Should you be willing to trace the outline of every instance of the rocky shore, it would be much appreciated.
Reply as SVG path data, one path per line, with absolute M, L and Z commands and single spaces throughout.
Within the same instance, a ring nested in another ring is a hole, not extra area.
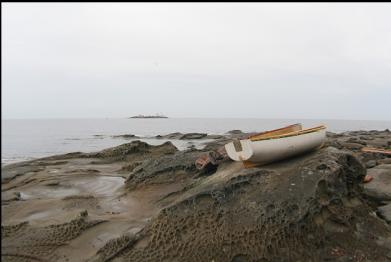
M 210 139 L 203 149 L 178 150 L 170 141 L 154 147 L 138 140 L 94 153 L 77 152 L 8 165 L 2 167 L 2 260 L 7 261 L 391 261 L 391 155 L 361 151 L 365 147 L 391 149 L 391 131 L 354 131 L 342 133 L 328 133 L 324 147 L 316 151 L 287 160 L 259 167 L 244 169 L 241 163 L 225 160 L 209 172 L 200 172 L 195 166 L 195 160 L 206 152 L 217 149 L 232 139 L 246 135 L 239 130 L 233 130 L 224 135 L 216 136 L 200 133 L 158 135 L 155 139 Z M 368 175 L 373 179 L 364 184 L 364 178 Z M 125 135 L 133 140 L 133 135 Z

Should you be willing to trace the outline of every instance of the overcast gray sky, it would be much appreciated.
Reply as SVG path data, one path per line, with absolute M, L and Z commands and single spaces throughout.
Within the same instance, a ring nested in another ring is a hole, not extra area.
M 297 3 L 184 3 L 180 4 L 168 3 L 50 3 L 2 3 L 2 118 L 122 117 L 140 114 L 162 113 L 172 117 L 227 117 L 368 119 L 391 120 L 391 3 L 342 3 L 338 4 L 320 3 L 315 4 Z

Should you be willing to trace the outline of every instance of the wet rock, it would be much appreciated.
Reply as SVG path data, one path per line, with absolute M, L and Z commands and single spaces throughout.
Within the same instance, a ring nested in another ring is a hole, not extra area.
M 242 258 L 248 261 L 278 261 L 282 257 L 288 257 L 293 261 L 322 261 L 326 252 L 337 245 L 342 248 L 347 256 L 353 256 L 356 251 L 352 246 L 366 246 L 365 255 L 371 257 L 374 261 L 383 259 L 389 251 L 384 247 L 379 247 L 372 239 L 364 240 L 355 238 L 356 222 L 364 228 L 375 225 L 371 230 L 385 239 L 391 236 L 390 229 L 370 215 L 370 210 L 359 198 L 361 191 L 360 184 L 365 174 L 365 168 L 353 155 L 333 149 L 325 149 L 312 154 L 270 166 L 247 169 L 238 169 L 238 163 L 227 163 L 224 169 L 219 170 L 212 176 L 200 179 L 179 196 L 173 204 L 161 211 L 135 239 L 118 240 L 118 249 L 111 249 L 109 258 L 98 252 L 96 259 L 101 262 L 110 259 L 137 261 L 151 260 L 184 261 L 235 261 Z
M 20 176 L 30 173 L 34 173 L 39 172 L 45 169 L 45 167 L 40 166 L 36 166 L 27 164 L 27 162 L 22 162 L 20 163 L 12 164 L 2 167 L 1 172 L 1 178 L 2 184 L 7 183 L 12 180 Z
M 129 164 L 124 165 L 121 169 L 120 172 L 124 173 L 125 172 L 131 172 L 138 166 L 142 164 L 142 161 L 135 161 Z
M 362 147 L 366 146 L 367 147 L 382 148 L 386 149 L 391 147 L 391 133 L 384 131 L 379 131 L 373 130 L 371 131 L 353 131 L 341 133 L 336 136 L 332 134 L 328 135 L 326 144 L 331 145 L 340 149 L 347 149 L 355 152 L 359 154 L 359 158 L 364 162 L 371 160 L 378 160 L 386 158 L 385 154 L 371 153 L 367 153 L 361 152 Z
M 366 168 L 372 168 L 376 166 L 377 164 L 376 160 L 368 160 L 370 161 L 366 162 Z
M 378 169 L 385 169 L 390 170 L 391 169 L 391 165 L 389 164 L 382 164 L 378 166 Z
M 141 185 L 171 183 L 182 179 L 191 178 L 197 171 L 195 165 L 195 160 L 203 153 L 194 149 L 193 151 L 180 151 L 173 154 L 147 160 L 136 167 L 134 169 L 129 175 L 125 183 L 130 190 Z
M 83 158 L 88 157 L 88 154 L 81 152 L 73 152 L 69 153 L 58 155 L 51 156 L 38 159 L 30 161 L 27 162 L 30 164 L 35 164 L 40 161 L 49 161 L 58 160 L 63 161 L 66 159 Z
M 188 133 L 184 134 L 179 132 L 174 132 L 176 133 L 172 133 L 165 135 L 159 135 L 155 136 L 155 138 L 160 139 L 173 139 L 186 140 L 201 139 L 205 138 L 216 139 L 221 137 L 223 136 L 215 135 L 209 135 L 205 133 Z
M 326 132 L 326 136 L 329 138 L 334 138 L 343 137 L 343 135 L 341 134 L 331 132 L 327 131 Z
M 211 151 L 216 150 L 222 147 L 224 147 L 224 145 L 232 141 L 230 138 L 223 138 L 221 139 L 217 139 L 213 141 L 207 143 L 203 149 L 205 151 Z
M 49 182 L 43 184 L 43 185 L 51 187 L 54 186 L 59 186 L 60 184 L 60 182 L 58 181 L 51 181 Z
M 385 139 L 375 139 L 371 141 L 370 144 L 372 147 L 383 148 L 388 148 L 389 146 L 389 140 Z
M 231 130 L 226 133 L 228 134 L 245 134 L 240 130 L 238 130 L 234 129 L 236 130 Z
M 166 135 L 159 135 L 155 136 L 155 138 L 160 139 L 180 139 L 183 135 L 182 133 L 178 132 L 173 132 L 175 133 L 171 133 Z
M 242 131 L 238 130 L 233 130 L 231 131 L 233 132 L 228 135 L 214 138 L 214 141 L 211 141 L 205 144 L 207 145 L 202 149 L 205 151 L 211 151 L 216 150 L 222 147 L 224 147 L 224 145 L 232 141 L 232 139 L 244 139 L 248 137 L 249 136 L 256 134 L 256 133 L 253 132 L 249 133 L 243 133 Z M 206 138 L 207 138 L 210 136 L 208 135 Z
M 133 134 L 124 134 L 122 135 L 115 135 L 111 137 L 115 138 L 130 139 L 134 139 L 139 138 L 139 137 Z
M 325 142 L 325 146 L 328 146 L 333 147 L 339 149 L 343 149 L 344 147 L 338 140 L 330 138 L 327 138 Z
M 209 134 L 204 138 L 213 139 L 222 139 L 226 137 L 222 135 L 217 135 Z
M 157 146 L 153 146 L 141 141 L 137 140 L 130 143 L 123 144 L 116 147 L 111 148 L 103 150 L 99 152 L 89 154 L 89 157 L 108 159 L 117 160 L 125 160 L 133 158 L 136 156 L 149 155 L 154 155 L 158 156 L 159 155 L 172 154 L 179 150 L 169 141 Z
M 348 149 L 351 150 L 359 150 L 364 147 L 363 145 L 356 143 L 346 142 L 342 142 L 344 143 L 341 143 L 343 147 Z
M 55 261 L 57 260 L 54 254 L 56 250 L 71 240 L 81 235 L 84 231 L 105 221 L 101 220 L 89 220 L 87 211 L 83 211 L 74 219 L 66 223 L 40 227 L 32 226 L 25 222 L 13 225 L 1 225 L 2 245 L 2 261 L 41 261 L 44 259 L 50 261 Z
M 391 201 L 391 165 L 387 165 L 380 165 L 374 168 L 368 169 L 367 174 L 373 177 L 373 179 L 371 182 L 364 184 L 364 193 L 371 198 L 380 201 Z
M 2 204 L 13 201 L 17 201 L 21 200 L 21 193 L 19 192 L 2 192 L 1 198 L 2 202 Z
M 78 168 L 76 169 L 74 169 L 65 171 L 65 173 L 70 173 L 70 174 L 74 173 L 79 174 L 85 174 L 92 175 L 100 173 L 100 171 L 95 169 L 87 168 L 89 169 Z
M 368 144 L 364 141 L 361 141 L 359 138 L 355 137 L 351 137 L 345 141 L 348 143 L 356 143 L 362 145 L 366 146 L 364 145 Z
M 337 134 L 327 134 L 327 145 L 333 145 L 347 151 L 341 151 L 334 148 L 324 148 L 318 151 L 257 168 L 244 169 L 241 162 L 225 161 L 218 164 L 212 174 L 202 175 L 195 168 L 195 160 L 203 153 L 216 150 L 234 138 L 243 138 L 249 135 L 241 132 L 214 138 L 203 150 L 178 151 L 171 143 L 159 146 L 153 146 L 137 141 L 94 153 L 83 153 L 79 152 L 19 163 L 11 168 L 1 167 L 12 176 L 10 182 L 2 185 L 2 208 L 6 223 L 2 225 L 2 259 L 6 261 L 40 260 L 57 261 L 73 260 L 80 254 L 83 261 L 307 261 L 331 261 L 358 260 L 385 261 L 391 249 L 391 238 L 390 227 L 383 221 L 387 215 L 385 203 L 390 204 L 382 191 L 390 187 L 383 175 L 376 176 L 370 183 L 361 184 L 366 171 L 362 164 L 373 160 L 379 165 L 369 169 L 369 173 L 379 170 L 386 172 L 391 170 L 389 159 L 385 154 L 365 153 L 358 149 L 350 149 L 343 144 L 351 143 L 363 146 L 362 140 L 372 147 L 371 141 L 391 141 L 391 134 L 384 131 L 359 131 Z M 25 194 L 25 189 L 54 191 L 60 188 L 69 189 L 74 183 L 98 179 L 102 175 L 118 176 L 119 172 L 127 179 L 125 188 L 113 188 L 113 195 L 96 197 L 94 192 L 75 192 L 58 199 L 20 199 L 14 192 Z M 56 216 L 43 219 L 45 227 L 40 222 L 44 202 L 48 202 L 51 213 L 56 207 L 63 215 L 59 223 Z M 374 189 L 380 198 L 364 197 L 365 188 L 376 181 L 380 184 Z M 108 223 L 92 228 L 88 226 L 98 219 L 109 219 Z M 73 214 L 86 209 L 91 215 L 84 213 L 73 222 Z M 9 224 L 31 216 L 31 223 Z M 182 137 L 183 133 L 172 133 L 176 140 Z M 379 204 L 384 205 L 379 208 L 378 216 L 373 215 Z M 94 161 L 102 165 L 92 165 Z
M 386 158 L 378 160 L 378 163 L 381 164 L 391 164 L 391 158 Z
M 182 140 L 200 139 L 204 138 L 208 135 L 205 133 L 188 133 L 183 135 L 179 138 Z
M 391 203 L 388 204 L 384 206 L 379 207 L 378 210 L 379 216 L 380 216 L 387 221 L 387 222 L 391 224 Z
M 373 140 L 374 138 L 370 136 L 360 136 L 360 139 L 363 140 Z

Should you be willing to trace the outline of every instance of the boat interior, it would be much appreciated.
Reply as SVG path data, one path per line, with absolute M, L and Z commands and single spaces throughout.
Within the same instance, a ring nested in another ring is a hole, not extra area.
M 274 130 L 268 131 L 253 135 L 248 138 L 252 141 L 257 141 L 287 137 L 300 135 L 315 132 L 322 130 L 326 128 L 326 126 L 322 125 L 311 128 L 306 129 L 302 129 L 302 125 L 298 123 L 298 124 L 291 125 L 286 127 Z
M 272 130 L 259 133 L 248 137 L 251 141 L 254 141 L 266 139 L 270 137 L 275 136 L 286 134 L 288 133 L 302 130 L 302 125 L 299 123 L 291 125 L 281 128 Z

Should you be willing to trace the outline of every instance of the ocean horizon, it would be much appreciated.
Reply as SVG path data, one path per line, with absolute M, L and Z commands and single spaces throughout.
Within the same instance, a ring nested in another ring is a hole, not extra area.
M 187 140 L 153 139 L 154 136 L 177 132 L 186 133 L 195 132 L 213 134 L 223 134 L 231 130 L 238 129 L 244 132 L 260 132 L 295 123 L 302 123 L 304 127 L 310 127 L 322 124 L 326 125 L 328 131 L 336 133 L 355 130 L 380 130 L 391 129 L 391 121 L 371 120 L 346 120 L 324 119 L 271 119 L 249 118 L 170 118 L 144 119 L 118 118 L 69 118 L 47 119 L 2 119 L 2 165 L 42 157 L 79 151 L 84 152 L 91 152 L 118 145 L 138 139 L 113 138 L 119 135 L 130 134 L 143 137 L 141 140 L 154 145 L 170 141 L 180 149 L 185 149 L 191 146 L 201 147 L 207 140 Z

